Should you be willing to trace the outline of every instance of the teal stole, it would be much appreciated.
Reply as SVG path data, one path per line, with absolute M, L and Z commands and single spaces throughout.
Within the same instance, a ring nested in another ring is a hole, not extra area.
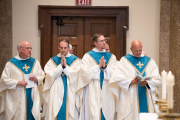
M 66 120 L 66 116 L 67 106 L 67 78 L 65 74 L 63 72 L 61 75 L 64 87 L 64 93 L 63 102 L 61 107 L 59 111 L 57 116 L 57 120 Z M 80 59 L 79 58 L 73 55 L 69 56 L 71 57 L 65 57 L 67 65 L 70 66 L 76 59 Z M 55 56 L 51 58 L 54 62 L 57 67 L 60 63 L 61 65 L 61 59 L 62 57 Z
M 104 56 L 105 64 L 106 65 L 107 65 L 112 55 L 111 53 L 107 52 L 96 52 L 92 50 L 87 53 L 94 59 L 97 64 L 99 64 L 99 60 L 100 60 L 102 56 Z M 101 68 L 100 77 L 100 88 L 102 89 L 103 82 L 104 78 L 104 73 L 102 69 Z M 103 114 L 102 109 L 101 110 L 101 120 L 105 120 L 105 118 Z
M 146 76 L 146 72 L 145 71 L 146 67 L 150 61 L 152 59 L 146 56 L 142 57 L 140 57 L 138 58 L 131 55 L 132 54 L 127 54 L 129 55 L 124 56 L 134 67 L 137 73 L 138 74 L 144 77 Z M 148 105 L 147 100 L 146 87 L 144 86 L 145 87 L 140 86 L 140 83 L 138 83 L 138 97 L 137 95 L 139 102 L 139 112 L 142 113 L 148 113 Z
M 19 70 L 25 74 L 30 74 L 32 72 L 34 64 L 35 64 L 35 59 L 31 57 L 28 58 L 30 59 L 23 60 L 19 60 L 15 58 L 10 59 L 9 62 L 10 62 L 16 66 Z M 31 110 L 32 112 L 33 102 L 31 96 L 31 92 L 32 88 L 27 88 L 26 91 L 26 97 L 27 113 L 27 120 L 35 120 L 33 116 Z

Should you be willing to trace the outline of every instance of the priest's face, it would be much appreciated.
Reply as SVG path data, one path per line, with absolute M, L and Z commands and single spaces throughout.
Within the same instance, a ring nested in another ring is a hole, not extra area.
M 60 53 L 62 53 L 60 54 L 66 56 L 68 54 L 69 48 L 68 43 L 64 41 L 61 41 L 58 48 Z
M 131 47 L 131 50 L 134 56 L 136 57 L 140 57 L 142 52 L 142 46 L 138 46 L 134 47 Z
M 31 56 L 31 50 L 32 50 L 31 46 L 29 42 L 23 41 L 25 42 L 22 42 L 20 47 L 18 48 L 19 54 L 21 58 L 26 59 Z
M 109 45 L 106 44 L 104 49 L 108 52 L 110 52 Z
M 97 41 L 98 42 L 94 42 L 95 45 L 98 50 L 101 51 L 105 48 L 105 44 L 107 40 L 106 40 L 104 36 L 100 36 Z

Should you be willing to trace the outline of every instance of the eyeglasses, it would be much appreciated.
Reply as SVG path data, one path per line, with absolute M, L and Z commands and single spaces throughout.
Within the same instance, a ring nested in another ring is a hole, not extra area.
M 32 51 L 32 47 L 22 47 L 20 48 L 25 48 L 27 50 L 31 49 Z
M 103 42 L 107 42 L 107 39 L 102 40 L 98 41 L 102 43 Z

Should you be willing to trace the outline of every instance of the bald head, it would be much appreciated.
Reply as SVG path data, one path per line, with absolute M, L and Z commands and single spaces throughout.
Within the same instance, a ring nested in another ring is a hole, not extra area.
M 130 48 L 132 52 L 135 57 L 140 57 L 140 56 L 142 52 L 142 47 L 143 47 L 140 41 L 138 40 L 134 40 L 133 42 L 132 40 L 131 47 L 132 48 Z
M 142 45 L 140 41 L 138 40 L 134 40 L 133 42 L 132 40 L 131 47 L 132 48 L 142 47 Z

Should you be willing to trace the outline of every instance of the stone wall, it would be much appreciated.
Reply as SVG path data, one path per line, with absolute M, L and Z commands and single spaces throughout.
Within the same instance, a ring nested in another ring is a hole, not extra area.
M 7 61 L 11 58 L 12 58 L 12 0 L 0 0 L 0 76 L 2 72 Z
M 180 113 L 180 94 L 179 96 L 180 90 L 180 48 L 180 6 L 180 0 L 161 0 L 161 6 L 160 25 L 160 41 L 159 45 L 160 49 L 159 54 L 160 58 L 159 61 L 160 73 L 162 70 L 171 71 L 175 76 L 174 97 L 174 112 L 176 112 Z

